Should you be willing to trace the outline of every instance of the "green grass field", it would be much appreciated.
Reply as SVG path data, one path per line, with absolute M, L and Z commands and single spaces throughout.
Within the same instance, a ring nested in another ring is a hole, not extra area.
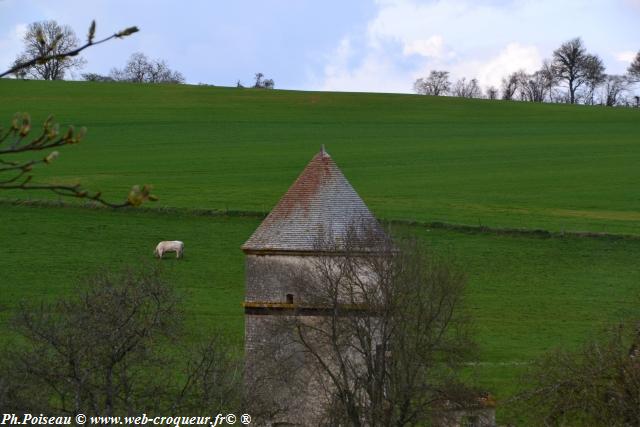
M 81 182 L 116 199 L 122 198 L 133 183 L 153 183 L 161 200 L 156 206 L 183 208 L 172 212 L 25 206 L 0 203 L 0 240 L 10 243 L 0 257 L 0 320 L 5 322 L 20 299 L 49 299 L 71 294 L 75 280 L 102 265 L 116 266 L 152 260 L 152 249 L 158 240 L 179 238 L 187 243 L 185 260 L 163 260 L 167 275 L 188 301 L 187 321 L 194 336 L 205 335 L 217 325 L 226 329 L 240 345 L 243 335 L 244 263 L 240 247 L 261 221 L 255 217 L 193 215 L 190 208 L 269 211 L 323 143 L 368 205 L 380 218 L 563 231 L 591 231 L 640 235 L 639 110 L 467 100 L 399 95 L 240 90 L 211 87 L 14 81 L 0 80 L 0 120 L 18 111 L 29 111 L 37 123 L 54 111 L 61 122 L 87 126 L 90 134 L 81 145 L 64 148 L 55 164 L 40 169 L 39 179 L 49 182 Z M 528 361 L 555 346 L 573 347 L 609 323 L 638 309 L 640 274 L 640 239 L 588 238 L 544 238 L 393 225 L 396 232 L 415 234 L 431 248 L 453 254 L 469 275 L 468 307 L 476 319 L 480 356 L 471 370 L 481 384 L 503 399 L 516 389 L 516 380 Z M 5 198 L 51 198 L 45 193 L 4 193 Z M 0 328 L 0 341 L 11 338 L 6 328 Z
M 450 254 L 468 272 L 469 282 L 467 304 L 475 319 L 480 352 L 477 365 L 470 370 L 480 383 L 501 398 L 506 398 L 517 388 L 516 380 L 527 362 L 549 349 L 560 346 L 575 346 L 610 322 L 622 318 L 638 307 L 640 241 L 578 238 L 546 239 L 464 233 L 420 227 L 395 226 L 396 233 L 413 234 L 434 250 Z M 2 257 L 0 319 L 6 320 L 18 302 L 24 300 L 47 300 L 72 293 L 77 279 L 105 265 L 116 267 L 151 260 L 151 253 L 156 242 L 168 234 L 180 237 L 187 242 L 186 257 L 178 262 L 170 258 L 162 261 L 168 278 L 184 297 L 188 309 L 187 322 L 194 336 L 202 337 L 221 325 L 239 345 L 243 337 L 243 311 L 241 305 L 244 292 L 243 255 L 239 247 L 259 224 L 260 218 L 214 217 L 129 211 L 116 212 L 78 208 L 35 207 L 1 204 L 0 237 L 12 244 Z M 2 341 L 10 338 L 5 328 L 0 334 Z
M 64 150 L 58 162 L 41 174 L 50 182 L 73 182 L 80 178 L 89 186 L 119 197 L 134 183 L 154 183 L 162 205 L 268 211 L 323 143 L 377 216 L 491 226 L 636 233 L 640 230 L 640 110 L 397 95 L 244 90 L 212 87 L 0 80 L 0 119 L 7 123 L 15 111 L 30 111 L 36 124 L 53 112 L 59 121 L 90 128 L 86 142 Z

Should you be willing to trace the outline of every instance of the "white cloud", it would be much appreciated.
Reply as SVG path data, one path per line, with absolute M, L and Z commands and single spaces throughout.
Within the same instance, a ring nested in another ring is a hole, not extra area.
M 417 54 L 426 57 L 440 58 L 443 54 L 443 37 L 436 35 L 426 39 L 419 39 L 410 41 L 405 43 L 403 49 L 403 54 L 408 55 Z
M 620 52 L 615 52 L 614 56 L 617 60 L 626 63 L 631 63 L 634 59 L 636 55 L 636 52 L 632 51 L 624 51 Z M 640 4 L 640 0 L 638 0 L 639 2 Z
M 408 92 L 416 78 L 427 75 L 431 70 L 448 70 L 453 80 L 463 77 L 477 78 L 482 86 L 498 86 L 505 75 L 521 69 L 531 73 L 540 68 L 543 59 L 551 56 L 553 50 L 564 41 L 581 35 L 591 53 L 611 55 L 611 46 L 617 46 L 620 51 L 614 54 L 617 60 L 607 65 L 607 72 L 616 73 L 624 72 L 621 62 L 628 62 L 632 59 L 629 42 L 637 38 L 638 30 L 626 23 L 630 15 L 623 5 L 640 5 L 640 0 L 619 0 L 614 4 L 609 0 L 564 0 L 560 2 L 551 0 L 375 0 L 377 10 L 364 29 L 349 34 L 350 39 L 360 41 L 350 45 L 350 60 L 335 68 L 335 61 L 325 68 L 324 83 L 318 86 L 334 90 L 350 90 L 386 91 L 391 89 Z M 625 22 L 620 31 L 602 30 L 602 22 Z M 349 81 L 353 81 L 354 87 L 346 87 Z
M 478 66 L 478 70 L 476 76 L 483 86 L 492 86 L 499 87 L 502 77 L 514 72 L 522 69 L 531 74 L 541 67 L 542 63 L 542 59 L 538 49 L 534 46 L 523 46 L 517 43 L 510 43 L 495 57 Z M 469 71 L 469 75 L 473 74 Z
M 404 75 L 399 75 L 398 71 L 391 60 L 382 55 L 379 49 L 369 52 L 366 57 L 360 59 L 353 68 L 350 64 L 355 61 L 352 41 L 348 38 L 343 38 L 329 57 L 328 63 L 325 65 L 323 79 L 315 89 L 330 91 L 367 91 L 390 92 L 407 92 L 409 84 Z
M 414 0 L 378 0 L 379 9 L 377 14 L 369 23 L 363 33 L 344 38 L 334 50 L 324 68 L 324 78 L 318 87 L 324 90 L 339 90 L 409 92 L 416 78 L 427 75 L 431 70 L 441 69 L 450 71 L 452 79 L 464 78 L 477 78 L 482 86 L 498 86 L 505 75 L 521 69 L 531 73 L 539 68 L 542 62 L 542 56 L 537 46 L 516 41 L 500 40 L 503 36 L 492 27 L 494 21 L 512 24 L 509 7 L 495 7 L 465 0 L 435 1 L 421 3 Z M 452 30 L 454 22 L 456 27 L 465 29 L 461 31 Z M 456 44 L 457 51 L 448 46 Z M 362 40 L 354 45 L 351 40 Z M 449 31 L 445 36 L 442 31 Z
M 351 41 L 348 37 L 344 37 L 340 42 L 338 46 L 335 50 L 330 56 L 330 60 L 325 67 L 325 75 L 329 77 L 335 76 L 339 74 L 347 67 L 351 54 L 352 54 Z

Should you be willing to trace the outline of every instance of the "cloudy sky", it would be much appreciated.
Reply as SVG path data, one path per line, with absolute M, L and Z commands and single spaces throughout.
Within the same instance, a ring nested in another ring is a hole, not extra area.
M 146 0 L 0 0 L 0 67 L 6 68 L 20 51 L 22 34 L 29 23 L 50 18 L 70 26 L 83 38 L 91 20 L 97 19 L 98 37 L 135 24 L 142 31 L 124 40 L 118 40 L 87 50 L 84 56 L 88 61 L 83 72 L 107 73 L 113 66 L 122 67 L 130 54 L 139 51 L 152 57 L 166 59 L 171 67 L 182 72 L 189 83 L 206 83 L 224 86 L 234 85 L 238 78 L 248 85 L 258 70 L 274 80 L 277 88 L 311 90 L 410 92 L 414 80 L 434 69 L 448 69 L 454 77 L 478 78 L 483 86 L 498 85 L 502 76 L 521 68 L 532 72 L 564 41 L 580 35 L 589 50 L 601 56 L 610 74 L 623 73 L 640 46 L 640 0 L 253 0 L 184 0 L 180 1 Z

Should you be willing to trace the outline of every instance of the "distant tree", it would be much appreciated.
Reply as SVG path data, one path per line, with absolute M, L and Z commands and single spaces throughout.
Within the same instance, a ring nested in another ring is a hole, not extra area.
M 51 115 L 44 123 L 42 131 L 38 136 L 31 136 L 32 126 L 30 114 L 16 112 L 8 129 L 0 128 L 0 190 L 41 190 L 54 192 L 59 195 L 87 199 L 111 207 L 138 206 L 146 200 L 156 200 L 155 196 L 150 194 L 151 187 L 146 185 L 141 187 L 137 185 L 133 186 L 126 200 L 121 203 L 112 203 L 103 198 L 100 192 L 91 193 L 79 184 L 72 185 L 58 184 L 38 184 L 32 182 L 34 166 L 47 165 L 54 161 L 59 155 L 57 148 L 78 143 L 82 140 L 86 132 L 86 128 L 82 128 L 77 131 L 73 126 L 69 126 L 63 133 Z M 52 46 L 41 54 L 24 62 L 14 63 L 11 68 L 0 73 L 0 77 L 18 73 L 35 65 L 42 65 L 55 60 L 61 60 L 74 57 L 87 48 L 118 38 L 126 37 L 138 31 L 138 27 L 130 27 L 97 41 L 95 39 L 96 24 L 94 20 L 89 29 L 86 44 L 68 51 L 58 51 Z M 43 157 L 29 159 L 24 155 L 47 151 Z
M 239 79 L 238 81 L 237 79 L 236 87 L 239 88 L 244 88 L 244 86 Z
M 259 72 L 255 74 L 255 81 L 253 87 L 254 88 L 269 89 L 273 89 L 275 85 L 274 80 L 272 79 L 264 79 L 263 81 L 264 74 Z
M 262 86 L 262 79 L 264 76 L 264 74 L 259 72 L 255 74 L 255 82 L 253 87 L 256 88 L 261 88 Z
M 127 63 L 123 69 L 112 69 L 110 75 L 115 80 L 142 83 L 147 79 L 151 68 L 151 64 L 147 56 L 140 52 L 136 52 L 131 55 Z
M 532 102 L 543 102 L 549 93 L 553 84 L 553 75 L 546 69 L 544 68 L 531 74 L 527 74 L 522 70 L 516 73 L 520 97 L 522 100 Z
M 171 70 L 165 61 L 160 59 L 150 59 L 143 53 L 138 52 L 131 55 L 127 63 L 123 69 L 112 69 L 109 76 L 116 81 L 123 81 L 139 83 L 184 83 L 184 76 L 178 71 Z
M 492 86 L 491 86 L 486 89 L 486 98 L 492 100 L 494 100 L 498 98 L 498 90 L 496 87 Z
M 449 92 L 451 85 L 449 78 L 449 71 L 441 71 L 433 70 L 426 79 L 421 77 L 414 82 L 414 91 L 419 94 L 437 96 L 441 96 L 445 95 Z
M 478 84 L 478 81 L 474 78 L 467 82 L 465 77 L 463 77 L 454 84 L 451 92 L 455 96 L 467 98 L 481 98 L 481 90 Z
M 515 72 L 502 79 L 502 100 L 512 100 L 518 89 L 519 81 L 518 73 Z
M 630 81 L 625 76 L 613 75 L 607 75 L 604 80 L 602 87 L 601 103 L 606 106 L 617 106 L 624 102 L 623 97 L 624 93 L 629 89 Z
M 590 94 L 594 88 L 601 82 L 604 75 L 604 67 L 602 61 L 598 56 L 587 53 L 581 38 L 575 38 L 564 43 L 557 49 L 553 52 L 552 69 L 555 77 L 560 81 L 566 82 L 568 89 L 568 101 L 572 104 L 576 103 L 577 99 L 577 90 L 584 85 L 588 86 Z
M 605 81 L 604 65 L 601 59 L 595 56 L 587 62 L 587 73 L 585 81 L 584 103 L 592 106 L 595 102 L 595 96 L 597 88 Z
M 538 72 L 539 72 L 546 86 L 546 95 L 549 101 L 553 101 L 553 91 L 558 82 L 553 70 L 552 64 L 550 60 L 545 59 L 541 68 Z
M 630 322 L 620 324 L 607 332 L 604 336 L 590 341 L 577 351 L 556 350 L 535 362 L 524 380 L 524 390 L 518 397 L 522 412 L 528 414 L 540 425 L 550 426 L 567 425 L 602 426 L 638 426 L 640 417 L 640 322 Z
M 29 76 L 36 79 L 51 80 L 62 80 L 67 72 L 73 69 L 81 68 L 87 61 L 75 55 L 69 56 L 60 54 L 73 50 L 78 47 L 79 41 L 71 27 L 66 25 L 62 26 L 53 20 L 30 23 L 24 38 L 24 50 L 14 62 L 14 66 L 27 63 L 36 58 L 47 56 L 49 60 L 43 62 L 37 61 L 18 68 L 16 77 L 24 77 Z
M 150 83 L 184 83 L 185 79 L 181 72 L 170 70 L 167 64 L 164 60 L 156 60 L 153 64 L 150 75 Z
M 265 79 L 263 82 L 263 88 L 268 89 L 273 89 L 275 84 L 273 79 Z
M 635 59 L 634 60 L 630 65 L 628 69 L 628 74 L 631 80 L 632 80 L 636 82 L 640 82 L 640 50 L 636 55 Z
M 80 76 L 86 81 L 101 82 L 110 82 L 115 80 L 112 77 L 98 74 L 99 73 L 84 73 Z
M 19 68 L 13 72 L 13 75 L 15 79 L 22 80 L 26 79 L 28 77 L 28 73 L 26 69 L 22 68 Z M 17 60 L 14 64 L 15 65 L 17 64 Z

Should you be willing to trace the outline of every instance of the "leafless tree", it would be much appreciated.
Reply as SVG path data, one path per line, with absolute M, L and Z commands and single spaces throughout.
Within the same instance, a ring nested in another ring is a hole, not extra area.
M 156 59 L 158 60 L 153 61 L 149 73 L 149 83 L 184 83 L 185 80 L 183 75 L 177 71 L 171 70 L 167 64 L 164 60 Z
M 481 90 L 478 84 L 478 81 L 474 78 L 467 82 L 465 77 L 463 77 L 456 82 L 453 86 L 452 90 L 452 94 L 455 96 L 467 98 L 481 98 Z
M 25 378 L 24 390 L 16 392 L 22 403 L 30 406 L 30 394 L 43 395 L 51 400 L 56 413 L 74 414 L 91 412 L 113 415 L 119 410 L 129 411 L 154 394 L 143 396 L 139 389 L 146 380 L 139 370 L 157 356 L 150 353 L 152 342 L 162 336 L 170 336 L 172 321 L 178 315 L 175 298 L 169 287 L 161 281 L 156 270 L 138 272 L 130 270 L 115 274 L 105 270 L 88 279 L 84 289 L 77 293 L 79 297 L 60 301 L 51 305 L 21 306 L 14 324 L 15 330 L 22 335 L 28 344 L 10 352 L 9 358 L 15 361 L 13 369 Z M 156 393 L 144 386 L 144 392 Z
M 14 63 L 10 69 L 0 73 L 0 78 L 29 68 L 38 63 L 43 64 L 55 60 L 61 60 L 67 58 L 71 58 L 76 56 L 86 49 L 93 46 L 104 43 L 115 38 L 123 38 L 140 31 L 136 26 L 127 28 L 101 40 L 95 41 L 96 22 L 92 21 L 88 34 L 86 43 L 79 47 L 70 50 L 54 52 L 54 46 L 50 46 L 41 54 L 23 62 Z
M 513 100 L 514 97 L 518 89 L 518 74 L 519 73 L 515 72 L 502 79 L 502 100 Z
M 630 82 L 625 76 L 613 75 L 607 75 L 604 80 L 602 87 L 601 103 L 606 106 L 617 106 L 624 102 L 623 98 L 625 93 L 629 88 Z
M 84 73 L 80 76 L 86 81 L 99 82 L 111 82 L 115 81 L 112 77 L 103 75 L 96 73 Z
M 499 95 L 499 91 L 498 90 L 495 86 L 491 86 L 486 89 L 486 95 L 487 99 L 493 100 L 497 99 Z
M 49 150 L 80 142 L 86 133 L 85 127 L 77 131 L 70 125 L 65 132 L 60 132 L 60 128 L 51 115 L 44 123 L 42 132 L 37 136 L 31 136 L 32 126 L 30 114 L 24 113 L 17 113 L 13 118 L 8 129 L 0 128 L 0 190 L 10 189 L 51 191 L 60 195 L 92 200 L 98 203 L 113 207 L 136 206 L 147 200 L 155 200 L 155 196 L 150 194 L 151 186 L 133 186 L 127 199 L 121 203 L 112 203 L 103 198 L 100 192 L 91 193 L 78 184 L 74 185 L 46 184 L 36 184 L 31 182 L 33 177 L 32 171 L 34 167 L 43 164 L 48 165 L 58 157 L 58 151 Z M 94 20 L 89 29 L 86 44 L 68 51 L 54 50 L 55 46 L 50 46 L 39 55 L 24 62 L 16 63 L 6 71 L 0 73 L 0 78 L 10 74 L 14 74 L 38 64 L 45 64 L 51 61 L 73 58 L 86 49 L 113 39 L 126 37 L 137 32 L 138 27 L 130 27 L 97 41 L 95 39 L 96 24 Z M 33 159 L 25 159 L 24 153 L 48 151 L 44 157 Z
M 3 365 L 0 369 L 0 408 L 25 412 L 41 411 L 52 415 L 65 414 L 125 415 L 150 411 L 183 411 L 236 409 L 239 401 L 240 369 L 222 340 L 215 338 L 208 344 L 193 350 L 179 340 L 182 335 L 180 301 L 156 267 L 128 268 L 116 273 L 105 269 L 84 280 L 72 297 L 48 304 L 21 305 L 13 324 L 13 331 L 21 336 L 19 343 L 3 350 Z M 188 348 L 187 352 L 179 352 L 179 348 Z
M 545 59 L 542 66 L 538 72 L 540 73 L 543 80 L 546 85 L 546 95 L 549 101 L 553 102 L 553 91 L 555 86 L 557 85 L 558 81 L 554 73 L 552 64 L 550 60 Z
M 215 330 L 211 332 L 211 338 L 205 343 L 196 345 L 194 349 L 188 346 L 187 364 L 183 371 L 185 379 L 178 389 L 177 393 L 168 395 L 167 403 L 171 402 L 171 409 L 173 413 L 195 414 L 204 411 L 211 413 L 224 412 L 229 413 L 238 412 L 245 404 L 241 388 L 243 371 L 241 360 L 234 352 L 229 340 L 225 338 L 221 331 Z M 175 361 L 175 365 L 180 365 L 180 361 Z
M 427 78 L 420 78 L 415 81 L 414 86 L 414 91 L 419 94 L 437 96 L 444 96 L 449 92 L 451 85 L 449 78 L 449 71 L 442 71 L 432 70 Z
M 185 79 L 183 75 L 177 71 L 171 70 L 165 61 L 160 59 L 151 60 L 143 53 L 139 52 L 132 54 L 124 68 L 120 69 L 115 68 L 111 70 L 110 77 L 117 81 L 124 81 L 138 83 L 183 83 Z
M 255 74 L 255 82 L 253 87 L 255 88 L 259 88 L 262 87 L 262 79 L 264 76 L 264 74 L 259 72 Z
M 270 350 L 264 358 L 273 365 L 262 367 L 267 370 L 287 366 L 287 373 L 275 375 L 288 381 L 279 383 L 277 389 L 289 387 L 291 396 L 304 395 L 312 386 L 315 400 L 325 407 L 326 412 L 321 417 L 322 425 L 375 426 L 399 426 L 422 425 L 432 419 L 444 417 L 444 408 L 463 407 L 477 403 L 477 394 L 456 379 L 456 368 L 473 352 L 474 346 L 470 337 L 470 320 L 461 309 L 466 276 L 450 262 L 424 251 L 417 243 L 395 244 L 376 232 L 359 233 L 351 230 L 343 240 L 321 237 L 318 246 L 331 255 L 316 257 L 305 268 L 295 267 L 290 270 L 287 283 L 296 283 L 299 301 L 291 315 L 278 316 L 270 341 L 264 344 Z
M 570 425 L 611 426 L 637 426 L 640 422 L 640 330 L 638 322 L 623 323 L 612 329 L 604 336 L 586 343 L 580 350 L 574 352 L 559 350 L 553 352 L 536 362 L 524 380 L 525 390 L 518 397 L 520 402 L 521 410 L 545 426 Z
M 635 82 L 640 82 L 640 50 L 636 55 L 635 59 L 633 61 L 630 65 L 628 69 L 628 73 L 630 80 L 634 81 Z
M 265 79 L 263 82 L 263 88 L 268 89 L 273 89 L 275 85 L 274 80 L 272 79 Z
M 253 88 L 266 89 L 273 89 L 275 85 L 274 80 L 272 79 L 264 79 L 263 81 L 264 74 L 259 72 L 255 74 L 255 81 L 253 87 L 252 85 Z M 240 87 L 242 86 L 237 86 Z
M 604 74 L 604 67 L 601 59 L 595 55 L 589 54 L 580 38 L 575 38 L 564 43 L 557 49 L 553 52 L 552 67 L 554 75 L 558 80 L 566 82 L 568 89 L 568 96 L 569 103 L 574 104 L 577 100 L 577 92 L 580 87 L 584 85 L 589 88 L 589 93 L 601 82 Z
M 52 56 L 51 60 L 44 62 L 37 61 L 28 66 L 22 67 L 16 70 L 17 77 L 24 77 L 29 76 L 36 79 L 53 80 L 60 80 L 64 78 L 66 72 L 73 69 L 81 68 L 87 61 L 77 56 L 59 56 L 60 54 L 76 49 L 80 43 L 72 28 L 66 25 L 62 26 L 53 20 L 31 23 L 24 37 L 25 48 L 15 61 L 14 66 L 26 63 L 36 58 L 47 56 Z
M 150 72 L 151 66 L 147 57 L 147 56 L 140 52 L 136 52 L 131 55 L 125 66 L 122 70 L 115 69 L 111 71 L 111 76 L 114 80 L 141 83 L 145 82 Z
M 553 83 L 553 75 L 546 69 L 544 68 L 531 74 L 527 74 L 522 70 L 516 73 L 521 100 L 532 102 L 543 102 L 549 93 Z
M 584 103 L 588 105 L 593 105 L 595 102 L 596 89 L 605 81 L 604 66 L 602 60 L 596 56 L 592 56 L 587 63 L 587 73 L 585 81 L 585 86 Z

